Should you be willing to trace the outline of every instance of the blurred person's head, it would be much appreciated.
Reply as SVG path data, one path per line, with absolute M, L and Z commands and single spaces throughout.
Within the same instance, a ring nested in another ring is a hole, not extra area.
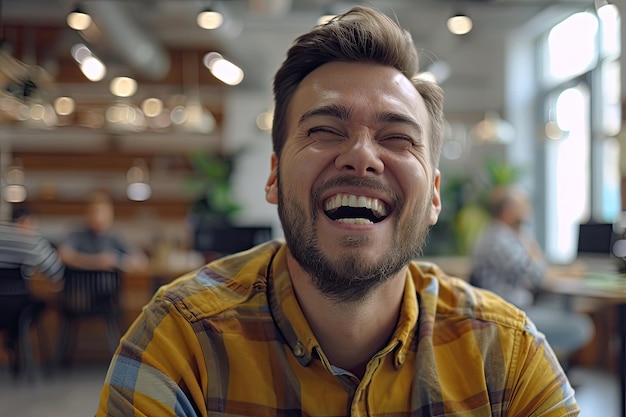
M 493 189 L 490 196 L 489 205 L 490 212 L 493 217 L 508 225 L 518 231 L 522 224 L 528 220 L 531 214 L 531 206 L 528 196 L 523 189 L 515 185 L 506 185 L 504 186 L 498 186 Z
M 111 197 L 105 192 L 97 191 L 99 192 L 94 193 L 89 201 L 86 213 L 86 221 L 89 228 L 96 233 L 100 233 L 108 230 L 113 226 L 114 214 L 113 203 Z
M 36 215 L 28 205 L 27 203 L 17 203 L 12 205 L 11 218 L 12 222 L 13 222 L 28 230 L 34 230 L 38 227 L 38 223 Z

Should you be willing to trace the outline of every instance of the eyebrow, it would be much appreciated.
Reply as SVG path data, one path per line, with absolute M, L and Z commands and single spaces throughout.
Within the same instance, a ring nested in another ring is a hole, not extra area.
M 317 116 L 330 116 L 345 121 L 349 120 L 352 112 L 348 107 L 335 104 L 328 105 L 309 110 L 302 115 L 299 120 L 299 124 L 301 124 L 310 118 Z M 388 123 L 395 123 L 406 124 L 418 131 L 421 136 L 424 132 L 424 129 L 422 125 L 411 118 L 403 114 L 392 112 L 385 112 L 377 114 L 376 119 L 377 122 Z
M 310 118 L 317 116 L 328 116 L 336 118 L 342 120 L 346 121 L 350 119 L 351 111 L 348 107 L 332 104 L 330 105 L 324 106 L 310 110 L 306 112 L 301 116 L 299 120 L 299 124 L 301 124 Z
M 414 129 L 418 131 L 421 136 L 424 132 L 424 129 L 422 125 L 411 118 L 407 116 L 402 114 L 389 112 L 385 112 L 377 115 L 377 121 L 381 122 L 390 123 L 397 123 L 406 124 L 410 126 Z

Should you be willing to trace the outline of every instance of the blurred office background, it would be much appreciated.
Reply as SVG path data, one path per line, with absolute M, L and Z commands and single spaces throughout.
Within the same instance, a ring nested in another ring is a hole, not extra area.
M 623 234 L 621 215 L 624 208 L 622 187 L 626 161 L 619 147 L 626 139 L 622 131 L 623 73 L 621 14 L 626 10 L 625 0 L 374 0 L 364 1 L 296 0 L 0 0 L 0 168 L 1 178 L 0 219 L 9 218 L 11 203 L 25 198 L 39 215 L 41 232 L 53 242 L 59 242 L 80 219 L 90 192 L 104 188 L 115 199 L 115 230 L 144 249 L 151 258 L 149 271 L 123 279 L 121 299 L 123 309 L 122 328 L 130 323 L 158 285 L 202 264 L 213 252 L 222 252 L 282 235 L 275 208 L 264 201 L 264 186 L 270 165 L 271 146 L 272 78 L 292 40 L 325 17 L 363 3 L 383 10 L 409 29 L 419 48 L 423 76 L 434 78 L 444 89 L 447 131 L 441 159 L 443 210 L 439 224 L 433 228 L 425 256 L 459 261 L 450 268 L 462 276 L 473 242 L 487 218 L 481 203 L 490 185 L 519 181 L 530 191 L 535 211 L 532 225 L 551 263 L 569 266 L 579 258 L 579 224 L 584 223 L 612 224 L 612 244 Z M 607 323 L 600 338 L 577 359 L 580 366 L 608 374 L 601 381 L 614 381 L 616 361 L 614 348 L 615 312 L 608 308 L 596 313 Z M 75 363 L 91 366 L 106 363 L 109 354 L 93 325 L 79 347 Z M 216 227 L 227 225 L 238 232 L 241 240 L 215 249 L 211 233 L 234 236 Z M 618 263 L 623 253 L 602 255 L 602 262 Z M 87 23 L 70 28 L 71 18 L 88 17 Z M 605 396 L 613 389 L 596 383 Z M 55 316 L 45 318 L 54 327 Z

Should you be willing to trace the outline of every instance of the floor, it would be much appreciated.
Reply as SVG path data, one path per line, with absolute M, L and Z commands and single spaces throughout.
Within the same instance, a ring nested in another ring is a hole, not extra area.
M 570 379 L 576 390 L 576 398 L 581 410 L 580 417 L 619 417 L 619 403 L 620 399 L 619 390 L 619 381 L 616 374 L 592 369 L 575 368 L 570 371 Z
M 7 368 L 0 368 L 0 416 L 41 417 L 80 417 L 93 416 L 96 410 L 98 397 L 106 371 L 106 365 L 78 365 L 64 373 L 45 379 L 41 378 L 30 384 L 12 379 Z M 576 385 L 576 396 L 582 411 L 579 417 L 618 417 L 618 379 L 613 375 L 603 371 L 574 368 L 570 374 L 572 383 Z
M 90 365 L 86 366 L 76 366 L 57 375 L 37 378 L 33 383 L 22 380 L 15 380 L 9 372 L 8 368 L 0 368 L 0 416 L 39 417 L 43 416 L 56 417 L 82 417 L 93 416 L 96 410 L 98 397 L 106 372 L 106 365 Z

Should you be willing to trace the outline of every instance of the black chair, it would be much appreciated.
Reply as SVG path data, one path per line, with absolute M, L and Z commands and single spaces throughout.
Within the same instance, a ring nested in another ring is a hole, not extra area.
M 112 355 L 117 347 L 121 334 L 119 324 L 119 310 L 120 276 L 117 271 L 85 270 L 66 268 L 64 288 L 60 295 L 59 306 L 62 321 L 57 350 L 57 366 L 66 365 L 70 363 L 68 354 L 73 354 L 77 340 L 80 322 L 89 318 L 103 318 L 106 324 L 106 334 L 109 350 Z
M 23 369 L 29 381 L 35 378 L 36 371 L 36 363 L 33 351 L 33 342 L 31 336 L 31 327 L 36 325 L 45 307 L 45 303 L 31 295 L 26 282 L 19 267 L 13 268 L 0 268 L 0 331 L 5 337 L 5 346 L 9 355 L 11 371 L 17 378 Z M 48 345 L 45 334 L 45 329 L 41 326 L 37 326 L 38 332 L 39 350 L 42 355 Z

